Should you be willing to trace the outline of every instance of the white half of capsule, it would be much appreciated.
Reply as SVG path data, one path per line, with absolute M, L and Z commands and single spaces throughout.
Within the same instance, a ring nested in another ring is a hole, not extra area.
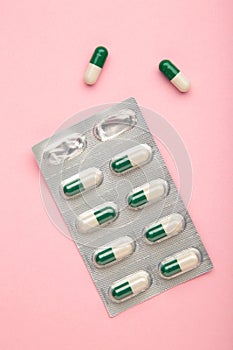
M 113 283 L 110 289 L 110 296 L 113 301 L 118 303 L 124 301 L 133 297 L 145 291 L 150 287 L 151 283 L 151 278 L 149 273 L 143 270 L 141 270 L 137 272 L 127 276 Z M 132 290 L 132 294 L 125 298 L 120 300 L 116 300 L 112 295 L 112 290 L 125 283 L 128 282 L 130 287 Z
M 102 68 L 101 67 L 94 65 L 96 64 L 89 63 L 87 67 L 86 71 L 84 75 L 84 80 L 86 84 L 91 85 L 95 84 L 102 70 Z
M 176 256 L 178 262 L 183 273 L 191 270 L 195 268 L 199 265 L 200 261 L 200 254 L 198 250 L 196 249 L 191 249 L 187 250 L 182 252 L 183 253 L 178 253 Z
M 100 247 L 95 251 L 94 256 L 94 262 L 97 267 L 103 267 L 111 265 L 127 257 L 132 254 L 135 250 L 136 248 L 136 244 L 134 240 L 129 236 L 124 236 L 105 245 Z M 100 253 L 105 250 L 111 248 L 113 253 L 115 257 L 115 260 L 105 265 L 99 265 L 96 261 L 95 257 Z
M 70 199 L 75 197 L 81 194 L 82 193 L 79 193 L 73 196 L 68 196 L 64 193 L 63 188 L 70 183 L 71 183 L 77 180 L 80 180 L 85 190 L 86 191 L 95 187 L 97 187 L 102 183 L 103 179 L 103 174 L 101 170 L 97 168 L 93 167 L 86 169 L 77 174 L 74 175 L 61 182 L 61 192 L 63 196 L 67 199 Z
M 168 191 L 168 182 L 162 179 L 155 179 L 157 180 L 153 180 L 140 187 L 137 188 L 133 191 L 138 192 L 137 189 L 139 189 L 143 190 L 148 202 L 153 201 L 159 200 L 163 198 L 167 195 Z
M 134 167 L 138 167 L 144 165 L 152 160 L 152 156 L 153 154 L 152 150 L 150 146 L 146 144 L 142 144 L 138 145 L 118 154 L 112 158 L 111 163 L 113 163 L 115 161 L 124 157 L 128 157 L 129 160 L 133 168 Z M 124 173 L 126 172 L 125 170 Z
M 145 164 L 151 160 L 152 154 L 152 150 L 150 146 L 146 144 L 141 144 L 139 145 L 134 147 L 128 150 L 126 153 L 133 167 L 138 166 Z M 122 155 L 125 154 L 123 151 Z
M 169 81 L 180 91 L 183 92 L 187 92 L 190 88 L 190 83 L 188 79 L 182 74 L 184 73 L 179 72 L 174 78 Z
M 110 223 L 114 221 L 117 217 L 119 212 L 118 207 L 115 203 L 111 202 L 106 202 L 89 210 L 79 215 L 78 216 L 76 220 L 76 226 L 79 231 L 85 233 L 99 226 L 100 226 L 100 223 L 98 222 L 97 218 L 94 213 L 104 210 L 107 207 L 111 207 L 115 212 L 115 217 L 104 224 L 101 225 L 101 226 L 105 226 Z
M 174 213 L 165 217 L 164 217 L 157 221 L 155 221 L 145 227 L 143 231 L 145 235 L 145 233 L 152 228 L 161 224 L 167 236 L 158 240 L 154 241 L 156 242 L 151 242 L 147 240 L 147 242 L 154 244 L 158 243 L 169 238 L 174 236 L 183 231 L 185 226 L 185 221 L 183 217 L 183 216 L 178 213 Z
M 200 265 L 201 261 L 201 254 L 199 250 L 195 248 L 188 248 L 163 260 L 160 265 L 160 267 L 164 264 L 166 264 L 175 260 L 177 260 L 178 263 L 181 270 L 180 272 L 173 275 L 169 277 L 165 277 L 160 271 L 161 278 L 162 277 L 166 279 L 170 279 L 177 276 L 194 269 Z

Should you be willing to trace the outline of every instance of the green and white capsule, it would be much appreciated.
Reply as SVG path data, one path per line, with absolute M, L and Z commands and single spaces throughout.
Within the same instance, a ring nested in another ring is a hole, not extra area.
M 151 283 L 151 278 L 148 272 L 144 271 L 145 270 L 141 270 L 137 272 L 119 280 L 113 283 L 113 285 L 111 286 L 109 294 L 110 294 L 110 298 L 115 302 L 119 303 L 131 298 L 145 291 L 150 287 Z
M 152 150 L 150 146 L 146 144 L 141 144 L 139 145 L 129 149 L 126 151 L 118 154 L 113 158 L 112 159 L 110 163 L 110 167 L 113 172 L 120 175 L 121 174 L 126 172 L 134 168 L 136 168 L 142 166 L 146 164 L 152 160 Z
M 154 203 L 159 201 L 166 197 L 168 193 L 169 187 L 167 181 L 164 180 L 159 178 L 160 179 L 153 180 L 147 183 L 143 184 L 143 185 L 132 190 L 129 194 L 127 198 L 127 200 L 129 207 L 135 209 L 139 209 L 148 204 Z
M 97 267 L 103 267 L 111 265 L 118 262 L 123 259 L 131 255 L 135 250 L 136 246 L 135 242 L 131 237 L 127 236 L 124 236 L 117 239 L 97 249 L 94 254 L 94 262 Z
M 70 199 L 75 197 L 81 193 L 89 190 L 98 186 L 102 183 L 103 179 L 103 174 L 101 170 L 97 168 L 93 167 L 82 171 L 61 182 L 61 192 L 64 198 L 66 199 Z
M 77 216 L 76 226 L 79 231 L 85 233 L 91 230 L 100 226 L 104 226 L 111 223 L 112 222 L 117 218 L 118 214 L 118 208 L 116 204 L 112 202 L 107 202 L 105 203 L 100 205 Z
M 164 60 L 160 62 L 159 67 L 160 71 L 164 74 L 177 89 L 182 92 L 186 92 L 188 91 L 190 87 L 190 83 L 189 81 L 183 74 L 171 61 L 167 60 Z
M 148 243 L 158 243 L 176 235 L 184 230 L 185 222 L 183 216 L 177 213 L 174 213 L 170 215 L 165 217 L 164 217 L 158 221 L 156 221 L 145 227 L 144 231 L 143 232 L 145 238 Z
M 84 80 L 86 84 L 91 85 L 95 84 L 101 72 L 108 55 L 108 52 L 106 48 L 101 46 L 100 46 L 96 48 L 92 56 L 87 68 L 84 76 Z
M 169 279 L 175 277 L 184 273 L 192 270 L 199 266 L 201 262 L 201 255 L 198 249 L 194 248 L 189 248 L 187 249 L 182 251 L 169 257 L 162 261 L 159 267 L 160 274 L 162 278 Z

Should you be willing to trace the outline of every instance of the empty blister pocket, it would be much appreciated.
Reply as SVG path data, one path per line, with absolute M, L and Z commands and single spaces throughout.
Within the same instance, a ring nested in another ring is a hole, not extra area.
M 135 100 L 131 98 L 78 123 L 33 147 L 33 151 L 49 188 L 94 281 L 110 316 L 114 316 L 132 306 L 190 279 L 209 271 L 212 267 L 212 263 L 187 211 L 150 132 Z
M 131 130 L 136 125 L 137 121 L 136 112 L 130 109 L 123 109 L 116 113 L 105 118 L 96 124 L 93 129 L 93 132 L 96 138 L 101 141 L 107 141 L 119 136 L 127 131 Z

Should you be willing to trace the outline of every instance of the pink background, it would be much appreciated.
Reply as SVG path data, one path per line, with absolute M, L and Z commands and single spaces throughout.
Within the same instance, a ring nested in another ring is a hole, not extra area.
M 222 0 L 169 1 L 147 0 L 133 1 L 119 0 L 79 1 L 75 0 L 5 1 L 0 2 L 0 17 L 1 37 L 0 48 L 1 66 L 0 78 L 1 100 L 1 199 L 0 290 L 0 350 L 83 349 L 87 350 L 144 349 L 180 349 L 231 350 L 233 345 L 232 312 L 232 247 L 233 241 L 232 224 L 232 81 L 233 77 L 232 62 L 232 1 Z M 79 111 L 98 104 L 120 101 L 133 95 L 140 104 L 155 110 L 166 118 L 175 128 L 182 138 L 192 160 L 194 187 L 189 209 L 194 222 L 207 248 L 215 266 L 212 272 L 175 288 L 131 309 L 112 319 L 109 318 L 95 287 L 73 242 L 61 235 L 47 216 L 41 200 L 38 169 L 32 155 L 31 146 L 48 136 L 67 118 Z M 164 58 L 171 58 L 191 79 L 192 89 L 188 94 L 180 94 L 158 71 L 158 62 Z M 92 87 L 84 86 L 83 73 L 94 48 L 100 44 L 109 48 L 109 58 L 97 84 Z

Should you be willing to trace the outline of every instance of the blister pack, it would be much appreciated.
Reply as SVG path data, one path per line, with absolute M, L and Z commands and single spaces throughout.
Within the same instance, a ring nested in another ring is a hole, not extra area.
M 142 302 L 166 290 L 209 271 L 212 267 L 212 263 L 173 181 L 137 104 L 133 97 L 96 114 L 58 133 L 34 146 L 33 151 L 38 164 L 60 212 L 83 258 L 110 316 L 114 316 L 134 305 Z

